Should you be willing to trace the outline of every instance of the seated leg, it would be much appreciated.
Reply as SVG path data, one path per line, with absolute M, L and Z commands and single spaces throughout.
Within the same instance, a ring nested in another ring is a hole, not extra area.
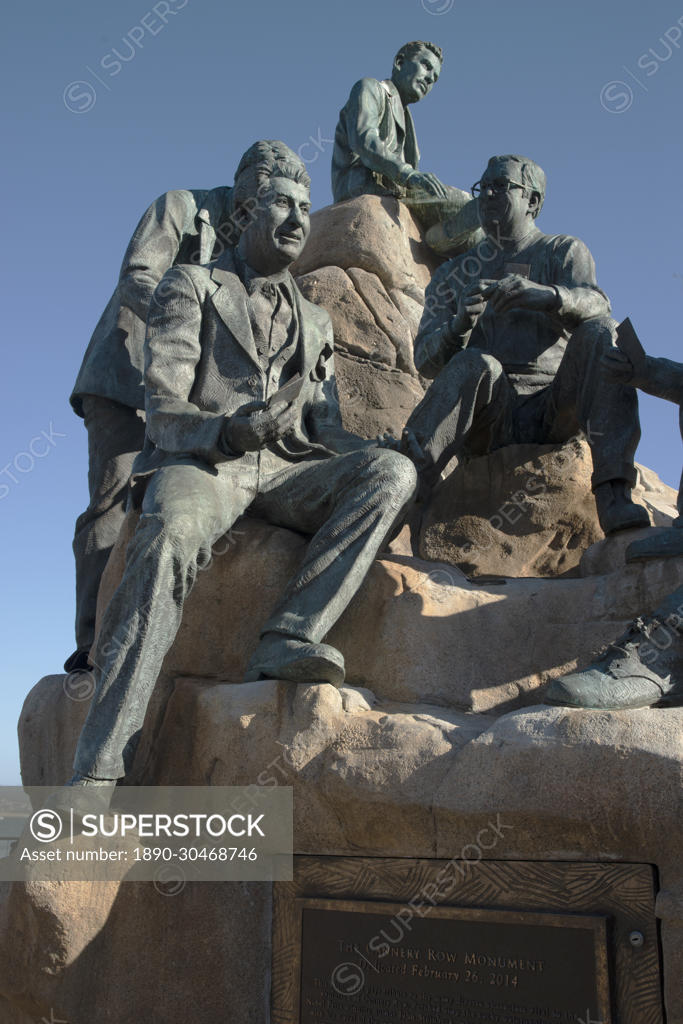
M 135 455 L 142 449 L 144 438 L 144 423 L 135 410 L 115 402 L 93 396 L 83 396 L 83 408 L 85 425 L 88 432 L 89 484 L 90 501 L 88 507 L 79 517 L 76 523 L 73 545 L 76 568 L 76 652 L 67 659 L 65 671 L 87 668 L 87 656 L 94 639 L 97 595 L 102 574 L 123 522 L 128 483 Z
M 423 482 L 429 489 L 435 485 L 443 468 L 451 458 L 462 453 L 473 430 L 481 437 L 479 447 L 489 451 L 493 442 L 504 433 L 514 394 L 501 365 L 495 358 L 476 349 L 464 349 L 454 355 L 432 383 L 421 401 L 408 419 L 404 432 L 406 454 L 411 455 L 410 446 L 414 444 L 414 459 Z
M 186 463 L 165 467 L 155 473 L 148 486 L 138 527 L 128 547 L 124 575 L 106 610 L 92 657 L 97 684 L 89 713 L 80 737 L 74 765 L 77 776 L 99 779 L 115 779 L 125 775 L 131 765 L 148 703 L 164 658 L 175 637 L 181 620 L 183 605 L 198 572 L 211 558 L 211 547 L 244 510 L 244 504 L 236 504 L 235 495 L 241 493 L 226 480 L 216 476 L 189 458 Z
M 599 520 L 606 535 L 624 529 L 650 526 L 647 510 L 631 501 L 631 492 L 636 480 L 634 457 L 640 434 L 636 389 L 618 381 L 603 365 L 601 355 L 613 345 L 617 323 L 609 318 L 594 318 L 579 325 L 570 338 L 562 361 L 552 385 L 546 431 L 549 440 L 559 442 L 569 439 L 576 423 L 585 433 L 593 457 L 593 472 L 592 481 Z
M 247 668 L 247 680 L 264 676 L 284 678 L 302 682 L 327 681 L 339 686 L 344 677 L 343 659 L 335 649 L 320 643 L 355 595 L 382 544 L 416 492 L 416 472 L 410 461 L 400 454 L 376 447 L 328 459 L 291 465 L 261 484 L 264 489 L 252 508 L 273 523 L 313 534 L 303 561 L 262 631 L 262 638 Z

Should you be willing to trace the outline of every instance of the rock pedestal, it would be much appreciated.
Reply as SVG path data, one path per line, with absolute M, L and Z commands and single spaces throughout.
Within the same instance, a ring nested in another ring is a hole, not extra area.
M 626 566 L 616 540 L 600 541 L 585 566 L 619 563 L 606 573 L 573 579 L 523 579 L 477 584 L 443 563 L 387 556 L 376 562 L 357 599 L 330 637 L 347 655 L 349 687 L 239 682 L 260 626 L 302 551 L 305 538 L 255 521 L 242 520 L 195 584 L 176 644 L 167 657 L 145 724 L 133 778 L 138 783 L 176 785 L 293 785 L 295 852 L 298 858 L 380 858 L 404 879 L 416 858 L 457 863 L 489 822 L 499 822 L 501 841 L 477 854 L 494 868 L 520 861 L 655 864 L 668 1024 L 682 1024 L 683 886 L 680 839 L 683 709 L 585 713 L 539 705 L 546 680 L 589 658 L 635 614 L 647 611 L 683 581 L 683 559 Z M 171 898 L 147 882 L 105 885 L 33 883 L 8 885 L 0 902 L 0 1022 L 55 1016 L 74 1024 L 143 1019 L 150 1024 L 181 1024 L 191 1004 L 193 1022 L 208 1024 L 221 1015 L 236 1023 L 270 1020 L 270 960 L 272 949 L 271 884 L 195 883 Z M 49 785 L 65 782 L 88 700 L 65 676 L 42 679 L 26 700 L 19 728 L 24 784 Z M 123 536 L 104 585 L 114 587 L 123 555 Z M 240 608 L 232 601 L 239 580 Z M 660 1021 L 649 1013 L 638 1024 Z
M 306 537 L 244 517 L 215 547 L 186 602 L 181 629 L 164 662 L 144 723 L 130 784 L 187 786 L 284 785 L 294 788 L 295 877 L 306 876 L 314 896 L 332 898 L 335 863 L 358 864 L 359 888 L 387 902 L 412 899 L 415 879 L 445 863 L 463 876 L 478 865 L 479 887 L 438 898 L 443 903 L 544 910 L 521 890 L 500 892 L 499 880 L 527 861 L 549 886 L 572 866 L 634 866 L 631 889 L 647 874 L 655 909 L 633 922 L 652 970 L 650 987 L 629 996 L 628 966 L 639 953 L 627 945 L 614 959 L 621 1017 L 612 1024 L 661 1024 L 659 951 L 667 1024 L 683 1024 L 683 859 L 681 852 L 683 708 L 583 712 L 541 705 L 547 681 L 587 662 L 635 616 L 647 613 L 683 582 L 683 558 L 625 565 L 626 535 L 602 540 L 589 487 L 590 461 L 582 441 L 558 449 L 507 449 L 459 467 L 435 495 L 421 538 L 424 560 L 390 552 L 375 561 L 359 593 L 328 638 L 347 659 L 347 686 L 296 685 L 280 681 L 240 682 L 260 630 L 303 554 Z M 296 891 L 281 883 L 191 883 L 172 889 L 150 883 L 48 883 L 34 880 L 0 886 L 0 1024 L 28 1024 L 36 1020 L 74 1024 L 185 1024 L 290 1024 L 277 1004 L 297 938 L 272 925 L 283 905 L 297 914 Z M 398 433 L 423 391 L 410 356 L 433 260 L 408 210 L 393 200 L 365 196 L 314 214 L 312 237 L 296 270 L 303 292 L 327 306 L 333 320 L 342 411 L 346 425 L 369 438 L 389 428 Z M 52 787 L 66 782 L 92 690 L 89 676 L 43 678 L 27 697 L 18 726 L 23 784 Z M 657 527 L 670 523 L 676 495 L 643 469 L 636 497 L 649 508 Z M 136 516 L 130 514 L 101 583 L 100 614 L 118 582 Z M 578 912 L 569 888 L 565 913 Z
M 311 218 L 311 233 L 303 253 L 292 270 L 305 297 L 329 310 L 334 331 L 338 383 L 344 426 L 364 437 L 374 437 L 389 431 L 399 436 L 410 413 L 423 396 L 424 388 L 413 363 L 413 348 L 424 306 L 424 292 L 439 260 L 424 242 L 421 228 L 406 206 L 395 199 L 364 196 L 318 210 Z
M 491 575 L 510 577 L 540 577 L 579 576 L 582 556 L 588 548 L 604 539 L 591 489 L 592 460 L 588 443 L 579 436 L 561 446 L 510 445 L 488 455 L 463 461 L 436 488 L 424 518 L 420 539 L 420 554 L 425 558 L 449 562 L 473 578 Z M 638 466 L 638 480 L 632 498 L 646 508 L 655 527 L 670 526 L 677 514 L 675 490 L 663 484 L 651 470 Z M 648 531 L 624 531 L 624 546 Z

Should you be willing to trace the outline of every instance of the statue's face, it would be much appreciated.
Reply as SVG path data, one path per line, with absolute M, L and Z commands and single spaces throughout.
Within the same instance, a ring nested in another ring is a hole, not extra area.
M 417 102 L 429 93 L 440 75 L 441 63 L 437 55 L 427 48 L 422 48 L 410 57 L 399 58 L 394 66 L 392 79 L 398 90 L 404 104 Z
M 532 218 L 530 210 L 530 190 L 520 186 L 520 165 L 514 162 L 491 161 L 481 179 L 481 192 L 478 199 L 479 215 L 482 227 L 487 234 L 507 236 L 517 236 Z M 487 185 L 491 186 L 490 190 L 485 189 Z
M 268 189 L 260 200 L 241 236 L 239 246 L 241 255 L 254 270 L 264 274 L 274 273 L 287 267 L 299 257 L 310 232 L 310 194 L 307 186 L 284 177 L 271 177 Z

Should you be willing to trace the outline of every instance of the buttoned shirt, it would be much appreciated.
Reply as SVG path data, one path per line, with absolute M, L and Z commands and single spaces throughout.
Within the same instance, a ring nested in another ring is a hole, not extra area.
M 247 291 L 247 307 L 257 351 L 265 379 L 265 399 L 269 398 L 298 372 L 298 352 L 299 328 L 294 300 L 292 295 L 287 271 L 267 277 L 261 276 L 235 253 L 235 263 L 238 274 Z

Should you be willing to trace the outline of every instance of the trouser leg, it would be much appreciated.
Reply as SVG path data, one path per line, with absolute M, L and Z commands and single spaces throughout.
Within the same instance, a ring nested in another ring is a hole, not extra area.
M 430 487 L 435 485 L 443 468 L 452 457 L 461 455 L 465 448 L 469 449 L 476 434 L 476 451 L 483 453 L 505 438 L 514 401 L 514 393 L 500 363 L 494 358 L 476 349 L 466 349 L 453 356 L 430 386 L 424 397 L 409 417 L 405 429 L 406 434 L 412 433 L 425 458 L 423 464 L 418 466 L 425 484 Z
M 90 501 L 88 507 L 77 519 L 73 543 L 76 571 L 76 641 L 78 649 L 89 650 L 94 639 L 97 596 L 101 577 L 124 520 L 128 483 L 134 459 L 144 444 L 144 422 L 134 409 L 112 401 L 94 396 L 84 396 L 82 401 L 85 425 L 88 432 L 89 484 Z
M 123 578 L 107 607 L 93 657 L 98 685 L 79 741 L 74 766 L 77 773 L 96 778 L 120 778 L 130 769 L 148 703 L 164 658 L 175 637 L 181 620 L 183 605 L 198 573 L 210 560 L 212 544 L 233 524 L 249 502 L 249 495 L 190 459 L 183 463 L 163 468 L 154 473 L 145 495 L 139 525 L 128 547 Z
M 569 339 L 565 353 L 550 390 L 548 411 L 545 432 L 549 441 L 565 441 L 575 432 L 577 424 L 584 432 L 592 453 L 593 465 L 592 485 L 594 490 L 601 484 L 617 480 L 625 481 L 630 489 L 636 482 L 634 456 L 640 437 L 637 395 L 635 388 L 621 383 L 602 364 L 601 355 L 612 346 L 617 323 L 609 318 L 595 318 L 582 323 Z
M 677 498 L 678 519 L 674 521 L 674 525 L 678 527 L 683 527 L 683 473 L 682 471 Z M 679 406 L 679 426 L 682 442 L 683 440 L 683 404 Z
M 262 491 L 253 506 L 254 513 L 264 515 L 270 522 L 313 534 L 302 564 L 288 586 L 280 602 L 263 628 L 263 632 L 277 632 L 311 642 L 319 642 L 332 627 L 357 591 L 387 535 L 414 495 L 417 481 L 415 469 L 410 461 L 398 453 L 377 448 L 372 448 L 311 463 L 296 464 L 261 484 Z

